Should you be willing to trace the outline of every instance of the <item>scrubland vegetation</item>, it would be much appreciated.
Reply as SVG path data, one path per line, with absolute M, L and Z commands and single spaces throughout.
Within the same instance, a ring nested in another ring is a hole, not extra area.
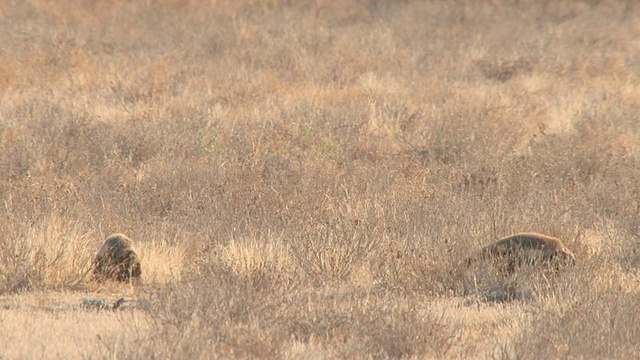
M 507 358 L 640 358 L 640 4 L 636 1 L 319 1 L 34 1 L 0 1 L 0 358 L 264 358 L 268 359 Z M 463 260 L 487 242 L 521 231 L 536 231 L 561 238 L 576 255 L 577 265 L 556 273 L 529 268 L 507 278 L 489 264 L 463 265 Z M 90 262 L 103 239 L 119 231 L 137 241 L 143 264 L 142 282 L 133 286 L 92 281 Z M 83 308 L 82 298 L 113 300 L 120 298 L 139 300 L 141 305 L 115 311 Z

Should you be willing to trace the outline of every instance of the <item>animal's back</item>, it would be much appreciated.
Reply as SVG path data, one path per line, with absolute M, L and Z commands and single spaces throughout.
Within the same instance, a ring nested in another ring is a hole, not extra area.
M 536 233 L 519 233 L 501 239 L 482 248 L 480 255 L 481 259 L 499 258 L 507 261 L 507 272 L 512 273 L 518 267 L 526 263 L 530 264 L 547 265 L 555 264 L 556 269 L 559 265 L 558 260 L 564 263 L 573 265 L 575 262 L 575 256 L 560 240 L 554 237 Z M 466 264 L 471 264 L 474 260 L 470 257 Z
M 535 233 L 520 233 L 506 237 L 484 247 L 484 252 L 488 253 L 484 255 L 499 255 L 505 253 L 503 252 L 518 250 L 530 250 L 553 251 L 566 248 L 559 239 L 546 235 Z
M 108 237 L 103 244 L 99 251 L 98 256 L 103 256 L 119 249 L 129 249 L 134 247 L 133 241 L 123 234 L 113 234 Z

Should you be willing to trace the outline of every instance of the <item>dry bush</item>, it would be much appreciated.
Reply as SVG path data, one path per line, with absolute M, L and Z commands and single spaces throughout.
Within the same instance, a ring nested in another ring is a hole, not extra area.
M 276 237 L 268 237 L 264 238 L 232 240 L 220 250 L 220 264 L 255 288 L 265 288 L 269 289 L 275 286 L 295 286 L 299 277 L 299 268 L 295 262 L 286 244 Z
M 368 236 L 356 222 L 339 217 L 314 226 L 307 232 L 302 233 L 291 240 L 292 251 L 297 263 L 297 267 L 302 270 L 313 283 L 336 282 L 346 281 L 353 271 L 365 261 L 376 243 L 376 238 Z
M 69 224 L 55 216 L 38 220 L 31 226 L 26 229 L 13 224 L 9 221 L 3 222 L 0 244 L 0 293 L 27 291 L 35 289 L 57 288 L 59 289 L 72 288 L 86 281 L 90 276 L 90 264 L 94 254 L 91 247 L 91 234 L 81 224 Z
M 307 356 L 317 353 L 331 357 L 364 357 L 399 358 L 418 355 L 444 356 L 455 341 L 454 330 L 446 327 L 438 318 L 419 305 L 424 298 L 413 298 L 402 301 L 390 298 L 383 293 L 349 289 L 326 288 L 318 291 L 288 291 L 275 284 L 270 289 L 249 286 L 235 274 L 221 269 L 211 270 L 206 284 L 200 283 L 204 278 L 194 279 L 159 297 L 159 307 L 155 312 L 159 326 L 156 337 L 151 337 L 150 342 L 143 345 L 139 353 L 145 356 L 169 356 L 173 358 L 187 358 L 207 356 L 269 358 Z
M 582 283 L 577 286 L 566 285 L 557 290 L 555 296 L 544 302 L 530 327 L 515 342 L 516 358 L 559 357 L 581 357 L 585 355 L 610 358 L 634 358 L 639 355 L 636 340 L 639 334 L 637 326 L 638 318 L 637 285 L 633 292 L 621 291 L 615 283 L 621 280 L 620 274 L 609 274 L 608 277 L 611 282 L 609 287 L 598 289 L 589 288 L 588 284 Z M 631 281 L 638 281 L 636 276 Z M 587 285 L 585 290 L 581 285 Z

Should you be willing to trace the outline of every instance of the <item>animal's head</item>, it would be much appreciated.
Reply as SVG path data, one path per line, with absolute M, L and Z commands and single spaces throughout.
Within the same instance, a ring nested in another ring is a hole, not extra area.
M 563 248 L 561 252 L 565 265 L 574 266 L 575 266 L 576 261 L 575 256 L 569 249 L 565 248 Z
M 139 278 L 141 274 L 141 264 L 137 256 L 132 260 L 130 267 L 131 277 L 134 278 Z
M 560 267 L 569 266 L 574 267 L 576 262 L 575 255 L 567 248 L 563 246 L 556 250 L 551 258 L 553 264 L 556 270 L 559 270 Z
M 119 281 L 128 281 L 134 278 L 140 277 L 141 273 L 141 264 L 139 259 L 135 251 L 129 249 L 124 253 L 122 258 L 118 263 L 118 272 L 117 276 Z

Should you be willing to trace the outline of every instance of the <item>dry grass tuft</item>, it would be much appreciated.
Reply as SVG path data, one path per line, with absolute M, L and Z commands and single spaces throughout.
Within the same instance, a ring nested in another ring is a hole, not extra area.
M 172 282 L 176 282 L 181 280 L 183 270 L 188 264 L 187 250 L 182 246 L 174 246 L 161 242 L 151 242 L 140 246 L 141 260 L 143 274 L 142 281 L 147 284 L 158 284 L 165 285 Z
M 56 216 L 52 216 L 38 221 L 28 229 L 16 229 L 6 225 L 3 229 L 3 240 L 0 244 L 0 273 L 2 277 L 0 293 L 9 292 L 13 293 L 38 289 L 75 287 L 84 282 L 90 277 L 90 266 L 93 255 L 91 248 L 91 234 L 78 224 L 69 224 Z

